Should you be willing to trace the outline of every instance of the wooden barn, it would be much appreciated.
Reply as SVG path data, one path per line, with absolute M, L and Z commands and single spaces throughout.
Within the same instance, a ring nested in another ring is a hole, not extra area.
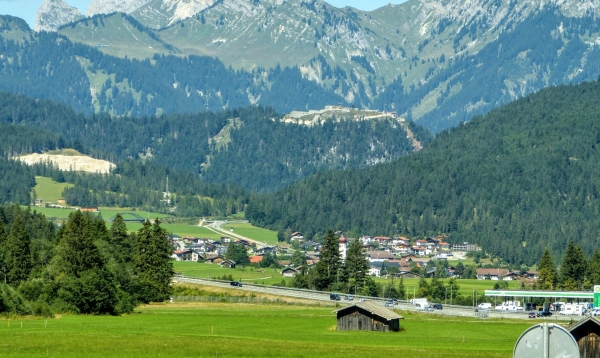
M 400 321 L 403 317 L 377 303 L 370 301 L 363 301 L 336 311 L 337 315 L 337 330 L 357 330 L 380 331 L 386 332 L 391 331 L 400 331 Z
M 568 330 L 578 343 L 581 358 L 595 358 L 600 357 L 600 320 L 592 316 L 588 316 L 570 327 L 568 327 Z

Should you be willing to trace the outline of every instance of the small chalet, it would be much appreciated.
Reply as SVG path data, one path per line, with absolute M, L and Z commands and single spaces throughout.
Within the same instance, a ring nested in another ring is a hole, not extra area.
M 223 256 L 219 255 L 215 255 L 213 254 L 211 255 L 207 255 L 205 262 L 207 263 L 214 264 L 220 264 L 225 260 Z
M 578 343 L 581 358 L 600 357 L 600 320 L 592 316 L 587 316 L 586 318 L 567 328 L 568 330 Z
M 381 305 L 371 301 L 363 301 L 336 311 L 337 315 L 337 330 L 356 330 L 379 331 L 385 332 L 392 331 L 396 332 L 400 331 L 400 320 L 404 318 L 393 311 L 383 307 Z
M 235 268 L 236 266 L 236 262 L 232 260 L 223 260 L 221 263 L 221 267 L 224 268 Z
M 299 269 L 297 268 L 292 268 L 288 267 L 288 268 L 283 269 L 281 273 L 282 276 L 285 277 L 293 278 L 294 277 L 299 273 Z

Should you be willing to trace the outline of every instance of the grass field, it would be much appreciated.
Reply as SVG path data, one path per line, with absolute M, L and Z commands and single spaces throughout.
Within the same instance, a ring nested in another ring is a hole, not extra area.
M 204 278 L 213 278 L 231 274 L 235 280 L 239 280 L 243 282 L 249 282 L 268 285 L 281 283 L 283 278 L 281 275 L 281 269 L 260 269 L 249 267 L 241 269 L 233 269 L 223 268 L 218 265 L 192 262 L 174 262 L 174 267 L 176 271 L 182 273 L 183 275 Z M 287 281 L 292 279 L 286 279 Z
M 62 193 L 65 188 L 72 185 L 65 183 L 59 183 L 52 180 L 51 178 L 37 176 L 35 177 L 36 185 L 34 188 L 37 198 L 41 199 L 45 202 L 57 203 L 58 199 L 62 198 Z
M 245 237 L 258 241 L 263 242 L 270 244 L 278 244 L 277 236 L 277 232 L 265 229 L 255 227 L 248 223 L 230 223 L 223 225 L 223 228 L 229 231 L 232 227 L 235 233 Z
M 64 316 L 52 319 L 0 320 L 0 357 L 258 357 L 394 357 L 511 357 L 514 345 L 521 333 L 532 324 L 526 321 L 496 320 L 479 320 L 472 318 L 451 318 L 433 315 L 423 315 L 399 312 L 406 318 L 400 322 L 404 330 L 397 333 L 346 331 L 335 331 L 336 317 L 331 308 L 278 305 L 211 303 L 169 304 L 140 307 L 135 314 L 120 317 L 98 316 Z

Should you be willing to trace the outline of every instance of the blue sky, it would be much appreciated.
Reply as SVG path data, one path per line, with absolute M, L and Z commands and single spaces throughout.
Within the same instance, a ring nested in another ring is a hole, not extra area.
M 10 15 L 20 17 L 27 21 L 30 26 L 33 27 L 36 11 L 44 0 L 0 0 L 0 15 Z M 394 3 L 396 4 L 404 2 L 404 0 L 325 0 L 330 4 L 337 7 L 351 6 L 361 10 L 370 11 L 390 3 Z M 83 14 L 91 0 L 65 0 L 68 4 L 79 8 Z

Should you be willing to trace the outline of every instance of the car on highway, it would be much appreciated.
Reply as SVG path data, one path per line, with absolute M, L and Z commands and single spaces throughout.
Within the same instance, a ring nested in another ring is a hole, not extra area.
M 386 301 L 384 304 L 385 307 L 394 307 L 395 303 L 394 300 L 388 300 L 390 301 Z
M 528 314 L 528 318 L 536 318 L 537 316 L 535 312 L 531 312 Z
M 242 287 L 242 283 L 237 281 L 231 281 L 230 284 L 232 286 Z
M 355 298 L 351 295 L 346 295 L 344 298 L 344 300 L 352 300 Z
M 433 305 L 432 303 L 432 307 L 433 309 L 442 310 L 442 304 L 438 303 L 434 303 Z
M 341 300 L 341 298 L 339 294 L 330 294 L 330 300 L 334 300 L 339 301 Z
M 537 317 L 548 317 L 552 316 L 552 312 L 548 311 L 541 310 L 537 312 Z

